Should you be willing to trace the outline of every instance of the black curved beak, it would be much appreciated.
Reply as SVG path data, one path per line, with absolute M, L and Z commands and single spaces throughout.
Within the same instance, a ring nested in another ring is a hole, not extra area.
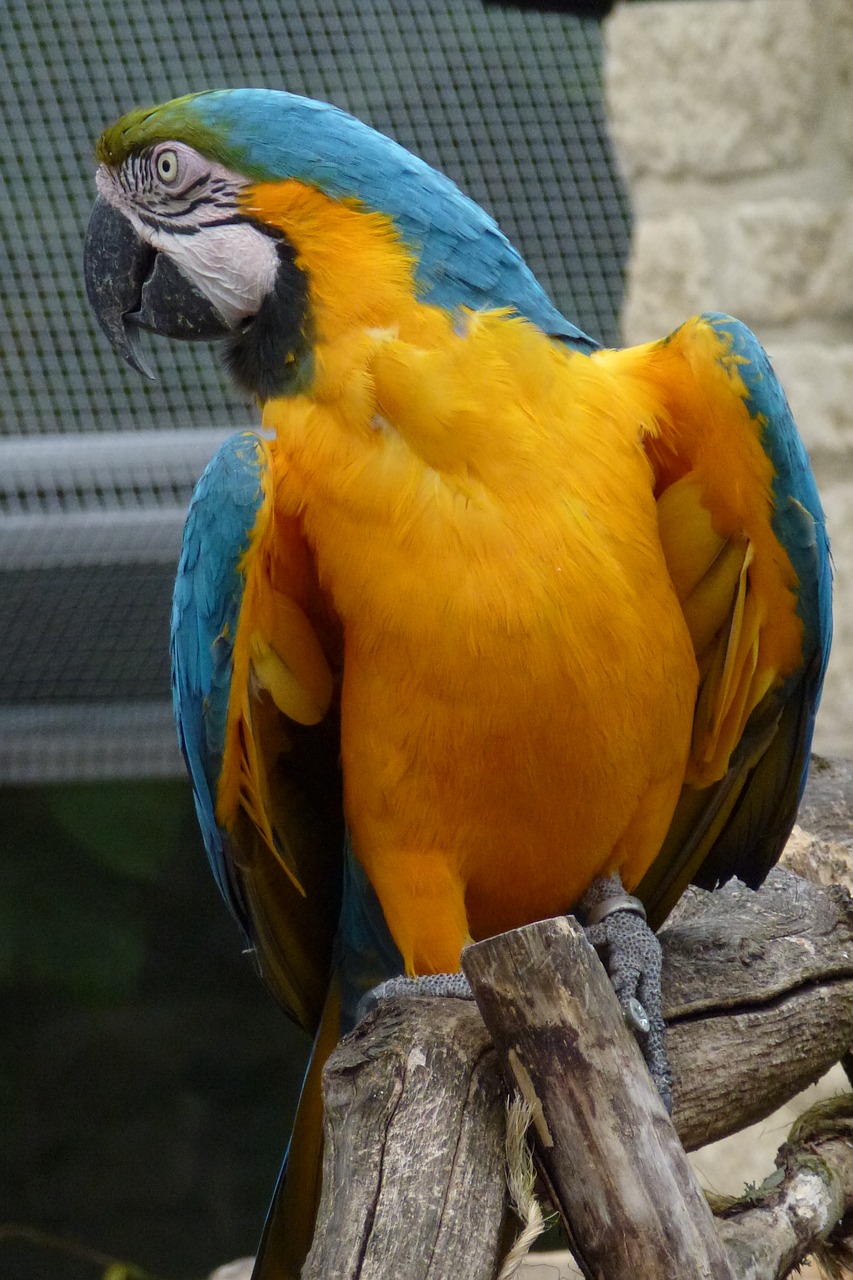
M 84 249 L 84 277 L 88 300 L 102 329 L 114 347 L 132 368 L 153 380 L 154 376 L 139 348 L 136 331 L 143 329 L 164 336 L 184 340 L 214 340 L 225 336 L 231 331 L 211 302 L 186 278 L 165 254 L 157 252 L 140 237 L 127 219 L 106 200 L 99 195 L 89 222 Z

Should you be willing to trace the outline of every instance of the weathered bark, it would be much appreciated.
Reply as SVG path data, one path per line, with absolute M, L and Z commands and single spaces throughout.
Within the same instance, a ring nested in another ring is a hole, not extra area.
M 719 1234 L 727 1249 L 736 1276 L 749 1280 L 782 1280 L 853 1211 L 853 1094 L 843 1099 L 817 1105 L 798 1121 L 790 1142 L 783 1145 L 777 1157 L 777 1171 L 751 1197 L 751 1204 L 731 1206 L 719 1222 Z
M 853 850 L 853 760 L 833 759 L 812 755 L 807 785 L 798 813 L 798 823 L 801 828 L 817 838 L 831 849 L 835 846 Z
M 844 889 L 814 885 L 787 871 L 775 869 L 757 894 L 735 881 L 713 894 L 693 890 L 679 906 L 677 921 L 662 931 L 664 1014 L 668 1029 L 667 1047 L 675 1079 L 673 1119 L 683 1145 L 690 1150 L 737 1131 L 767 1115 L 826 1072 L 853 1043 L 853 902 Z
M 599 1280 L 620 1280 L 633 1275 L 649 1280 L 731 1280 L 732 1273 L 699 1185 L 630 1032 L 606 973 L 577 921 L 564 916 L 487 940 L 465 950 L 462 964 L 509 1079 L 531 1106 L 540 1163 L 580 1259 Z
M 831 1236 L 834 1268 L 828 1275 L 853 1275 L 853 1239 L 843 1231 L 853 1232 L 853 1095 L 847 1095 L 842 1104 L 823 1102 L 802 1117 L 788 1143 L 784 1144 L 777 1158 L 777 1172 L 743 1202 L 728 1204 L 716 1222 L 736 1280 L 783 1280 L 815 1249 L 826 1257 L 826 1239 Z M 208 1280 L 251 1280 L 252 1262 L 248 1260 L 216 1271 Z M 424 1002 L 432 1005 L 431 1015 L 439 1013 L 440 1002 Z M 392 1267 L 385 1275 L 396 1280 L 398 1272 Z M 447 1273 L 447 1280 L 456 1280 L 455 1274 Z M 346 1278 L 331 1272 L 336 1280 Z M 14 1227 L 5 1233 L 14 1236 Z
M 322 1195 L 313 1245 L 302 1273 L 303 1280 L 389 1280 L 403 1277 L 407 1280 L 493 1280 L 500 1254 L 506 1194 L 504 1147 L 504 1095 L 494 1051 L 475 1007 L 465 1000 L 423 1000 L 384 1001 L 335 1051 L 324 1072 L 325 1140 Z
M 304 1275 L 310 1280 L 372 1278 L 492 1280 L 499 1257 L 504 1195 L 503 1094 L 497 1060 L 475 1009 L 462 1000 L 387 1001 L 336 1049 L 327 1067 L 324 1185 L 318 1228 Z M 733 884 L 714 894 L 693 894 L 665 934 L 664 1004 L 671 1028 L 670 1053 L 675 1075 L 675 1127 L 684 1142 L 697 1146 L 762 1116 L 817 1077 L 853 1043 L 853 910 L 843 891 L 810 885 L 779 871 L 758 895 Z M 601 1122 L 577 1096 L 608 1080 L 609 1142 L 623 1134 L 635 1143 L 646 1112 L 637 1100 L 650 1085 L 630 1039 L 629 1065 L 606 1078 L 597 1047 L 589 1050 L 583 1089 L 578 1090 L 559 1052 L 561 1076 L 589 1120 L 573 1151 L 585 1189 L 607 1182 L 601 1156 L 591 1156 Z M 691 1220 L 703 1211 L 670 1161 L 671 1141 L 650 1103 L 648 1145 L 668 1167 L 658 1178 L 660 1201 L 678 1194 Z M 619 1187 L 615 1209 L 628 1234 L 643 1235 L 630 1216 L 649 1211 L 648 1199 L 636 1190 L 646 1169 L 611 1175 Z M 603 995 L 585 996 L 582 989 L 574 994 L 577 1036 L 596 1037 Z M 701 1275 L 694 1259 L 679 1271 L 657 1272 L 627 1260 L 621 1275 Z M 517 1012 L 527 1014 L 534 971 L 520 973 L 513 997 Z M 735 1274 L 770 1280 L 784 1272 L 743 1270 L 734 1254 Z M 669 1220 L 665 1204 L 653 1207 L 668 1245 Z M 627 1157 L 606 1146 L 607 1158 L 624 1169 Z M 521 933 L 553 930 L 561 921 L 532 926 Z M 503 946 L 511 934 L 480 947 Z

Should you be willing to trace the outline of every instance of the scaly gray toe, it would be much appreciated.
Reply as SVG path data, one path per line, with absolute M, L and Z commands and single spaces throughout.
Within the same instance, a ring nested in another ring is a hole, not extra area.
M 357 1014 L 358 1021 L 375 1008 L 381 1000 L 399 997 L 432 998 L 449 998 L 472 999 L 471 989 L 463 972 L 426 975 L 415 978 L 400 976 L 385 981 L 368 991 L 359 1003 Z

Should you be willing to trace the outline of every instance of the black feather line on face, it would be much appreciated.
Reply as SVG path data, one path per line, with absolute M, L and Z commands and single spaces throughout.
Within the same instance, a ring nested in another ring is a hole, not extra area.
M 294 246 L 282 235 L 276 245 L 279 263 L 273 288 L 265 297 L 257 313 L 244 321 L 240 329 L 225 340 L 224 360 L 229 373 L 238 385 L 263 401 L 279 396 L 299 394 L 310 382 L 313 368 L 308 282 L 305 273 L 297 264 Z

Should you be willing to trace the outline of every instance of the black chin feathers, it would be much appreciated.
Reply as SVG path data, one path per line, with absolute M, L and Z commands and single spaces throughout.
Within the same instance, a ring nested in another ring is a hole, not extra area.
M 224 345 L 224 360 L 230 375 L 239 386 L 263 401 L 279 396 L 298 394 L 312 377 L 312 349 L 307 278 L 295 260 L 295 250 L 288 240 L 282 237 L 276 243 L 279 264 L 273 288 L 266 296 L 258 312 L 244 321 L 241 327 L 227 338 Z

